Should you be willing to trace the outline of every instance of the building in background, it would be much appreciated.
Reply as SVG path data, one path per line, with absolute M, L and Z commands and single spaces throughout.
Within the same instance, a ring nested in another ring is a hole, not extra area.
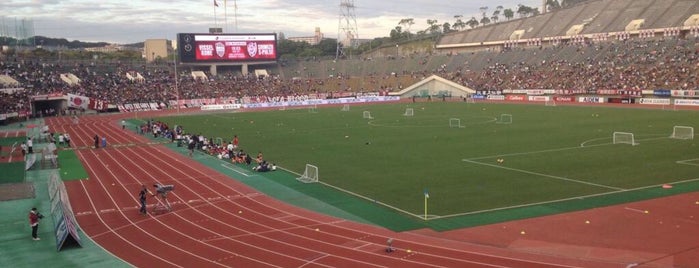
M 144 42 L 143 56 L 146 60 L 146 62 L 152 62 L 159 58 L 164 59 L 168 57 L 167 39 L 149 39 Z
M 316 45 L 320 43 L 324 38 L 324 36 L 321 32 L 319 27 L 316 27 L 314 36 L 300 37 L 289 37 L 288 40 L 298 42 L 305 42 L 310 44 L 311 45 Z

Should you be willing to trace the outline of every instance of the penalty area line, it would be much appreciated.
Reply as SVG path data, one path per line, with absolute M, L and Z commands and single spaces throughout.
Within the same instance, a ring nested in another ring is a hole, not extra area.
M 488 166 L 496 168 L 508 170 L 522 173 L 554 179 L 572 182 L 580 184 L 584 184 L 604 188 L 618 191 L 622 191 L 626 189 L 600 184 L 594 183 L 578 180 L 557 176 L 551 175 L 530 171 L 497 165 L 479 162 L 474 161 L 466 159 L 462 159 L 463 163 L 464 162 Z

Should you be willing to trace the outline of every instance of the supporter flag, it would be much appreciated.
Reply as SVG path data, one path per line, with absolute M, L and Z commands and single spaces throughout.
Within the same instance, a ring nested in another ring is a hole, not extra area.
M 88 97 L 77 95 L 72 94 L 68 94 L 68 106 L 71 108 L 77 108 L 88 109 L 88 107 L 90 100 Z

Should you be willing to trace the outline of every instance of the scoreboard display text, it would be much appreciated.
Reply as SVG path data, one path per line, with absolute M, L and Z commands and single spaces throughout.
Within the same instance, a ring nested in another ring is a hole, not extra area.
M 276 34 L 204 34 L 180 33 L 178 36 L 178 48 L 180 61 L 186 63 L 208 62 L 213 63 L 247 62 L 262 61 L 276 61 L 277 57 L 277 49 Z

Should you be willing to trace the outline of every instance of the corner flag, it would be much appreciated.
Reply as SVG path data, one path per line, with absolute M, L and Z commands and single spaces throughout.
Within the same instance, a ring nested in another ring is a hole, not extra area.
M 427 201 L 429 197 L 428 189 L 426 187 L 424 190 L 424 220 L 427 220 L 428 216 L 427 209 L 428 209 L 427 205 L 428 203 Z

